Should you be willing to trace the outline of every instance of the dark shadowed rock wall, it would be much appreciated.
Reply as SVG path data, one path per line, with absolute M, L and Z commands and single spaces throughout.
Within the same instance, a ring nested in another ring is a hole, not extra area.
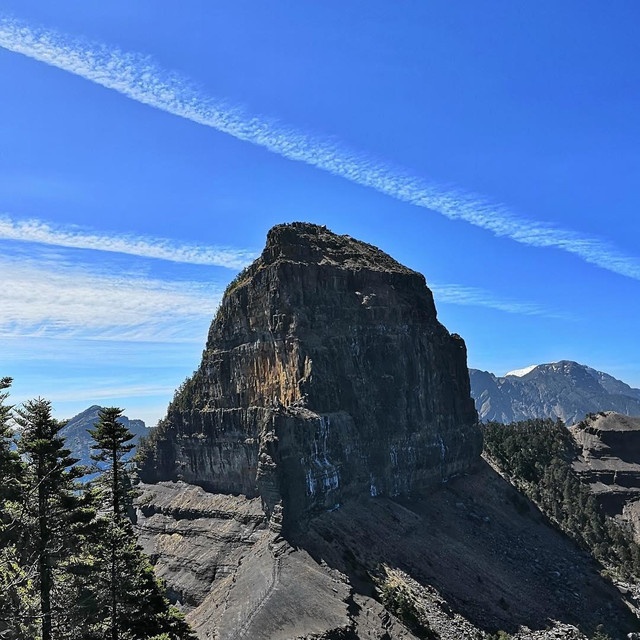
M 294 223 L 272 228 L 262 255 L 229 286 L 210 331 L 200 367 L 180 389 L 145 450 L 142 474 L 144 481 L 180 479 L 215 492 L 261 497 L 268 515 L 296 519 L 303 514 L 337 507 L 345 498 L 359 494 L 396 496 L 410 494 L 440 483 L 464 471 L 480 459 L 481 439 L 469 386 L 464 341 L 448 332 L 437 320 L 433 298 L 422 275 L 403 266 L 377 248 L 312 224 Z

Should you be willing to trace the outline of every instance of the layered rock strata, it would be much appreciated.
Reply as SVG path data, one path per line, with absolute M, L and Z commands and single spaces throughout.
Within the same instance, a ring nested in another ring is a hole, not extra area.
M 638 604 L 602 578 L 594 561 L 547 523 L 536 509 L 480 459 L 481 439 L 469 390 L 464 343 L 440 325 L 425 279 L 373 247 L 314 225 L 296 224 L 273 228 L 262 256 L 230 285 L 210 331 L 200 368 L 178 391 L 165 419 L 142 448 L 144 486 L 138 505 L 139 538 L 200 638 L 268 640 L 407 640 L 430 638 L 445 640 L 488 640 L 502 628 L 519 639 L 544 638 L 586 639 L 601 623 L 614 638 L 638 628 L 627 609 Z
M 433 298 L 422 275 L 403 266 L 377 248 L 312 224 L 295 223 L 272 228 L 262 255 L 228 287 L 210 331 L 200 367 L 180 389 L 146 450 L 142 472 L 144 481 L 183 480 L 214 492 L 260 498 L 274 527 L 284 515 L 285 523 L 296 523 L 311 513 L 336 508 L 352 496 L 398 496 L 420 492 L 464 471 L 480 460 L 481 440 L 469 388 L 464 341 L 448 332 L 437 320 Z
M 579 457 L 573 465 L 584 481 L 589 484 L 592 490 L 607 513 L 612 516 L 623 516 L 633 523 L 637 539 L 640 539 L 640 419 L 610 412 L 589 415 L 584 421 L 571 428 L 571 432 L 579 447 Z
M 207 493 L 200 488 L 180 482 L 165 482 L 145 486 L 139 521 L 140 539 L 146 551 L 157 559 L 156 570 L 170 585 L 173 597 L 181 602 L 199 638 L 225 640 L 355 640 L 359 639 L 400 640 L 435 638 L 442 640 L 490 640 L 502 629 L 519 640 L 577 638 L 591 637 L 601 623 L 611 638 L 625 638 L 627 633 L 640 629 L 626 607 L 639 605 L 600 576 L 600 567 L 584 552 L 545 521 L 539 510 L 483 462 L 473 474 L 463 475 L 418 499 L 363 497 L 347 501 L 341 509 L 314 515 L 305 528 L 287 541 L 270 530 L 258 499 Z

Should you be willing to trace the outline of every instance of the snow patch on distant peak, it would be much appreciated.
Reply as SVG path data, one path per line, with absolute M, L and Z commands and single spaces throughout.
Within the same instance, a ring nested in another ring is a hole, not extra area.
M 505 377 L 512 376 L 519 377 L 523 377 L 539 366 L 535 364 L 524 368 L 511 371 L 505 374 Z

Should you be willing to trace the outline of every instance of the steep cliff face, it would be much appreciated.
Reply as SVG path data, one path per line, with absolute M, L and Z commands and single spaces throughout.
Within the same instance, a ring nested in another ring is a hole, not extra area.
M 477 640 L 503 628 L 519 639 L 560 638 L 585 640 L 601 624 L 616 638 L 637 628 L 626 607 L 636 604 L 601 578 L 591 558 L 547 524 L 538 511 L 480 459 L 481 441 L 469 388 L 464 342 L 440 325 L 425 279 L 373 247 L 314 225 L 296 224 L 274 227 L 262 256 L 230 285 L 211 328 L 200 368 L 177 393 L 162 424 L 143 446 L 143 493 L 138 502 L 139 538 L 200 638 L 271 640 L 350 640 L 355 638 Z
M 262 255 L 229 286 L 212 326 L 199 370 L 180 389 L 146 451 L 142 474 L 145 481 L 180 479 L 212 491 L 261 498 L 269 516 L 283 514 L 294 521 L 305 514 L 334 508 L 353 495 L 407 495 L 442 482 L 472 466 L 480 457 L 481 439 L 469 387 L 464 342 L 437 322 L 433 299 L 422 275 L 406 268 L 375 247 L 310 224 L 296 223 L 272 228 Z
M 574 462 L 574 468 L 589 485 L 603 507 L 612 516 L 622 516 L 631 522 L 634 526 L 636 538 L 640 541 L 640 459 L 640 419 L 610 412 L 604 412 L 590 416 L 570 429 L 580 449 L 579 459 Z

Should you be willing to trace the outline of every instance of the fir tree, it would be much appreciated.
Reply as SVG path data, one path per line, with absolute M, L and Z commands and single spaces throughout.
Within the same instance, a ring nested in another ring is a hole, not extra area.
M 110 496 L 112 517 L 120 521 L 125 515 L 125 511 L 131 500 L 131 484 L 128 480 L 125 464 L 123 458 L 136 446 L 130 442 L 134 437 L 127 427 L 117 420 L 122 417 L 123 410 L 115 407 L 102 408 L 99 414 L 99 421 L 89 433 L 95 442 L 92 447 L 95 452 L 91 457 L 94 461 L 105 464 L 104 475 L 104 484 L 109 485 L 105 488 Z
M 11 421 L 13 408 L 5 403 L 9 393 L 5 391 L 13 381 L 9 378 L 0 378 L 0 638 L 32 638 L 35 633 L 33 613 L 31 609 L 33 597 L 32 581 L 22 562 L 17 542 L 20 537 L 21 511 L 22 465 L 14 446 Z
M 11 385 L 11 378 L 0 378 L 0 548 L 4 548 L 11 540 L 14 527 L 12 522 L 13 518 L 11 505 L 19 498 L 22 475 L 22 467 L 19 456 L 14 446 L 12 424 L 11 426 L 12 406 L 5 404 L 8 394 L 5 390 Z
M 24 502 L 25 517 L 22 526 L 24 537 L 22 546 L 26 567 L 33 567 L 38 594 L 38 614 L 41 640 L 51 640 L 55 628 L 57 637 L 61 637 L 66 620 L 66 611 L 73 608 L 73 602 L 68 591 L 66 563 L 77 551 L 79 545 L 78 526 L 86 522 L 89 513 L 83 508 L 83 499 L 76 480 L 83 475 L 83 471 L 73 465 L 78 461 L 72 457 L 59 433 L 62 425 L 52 417 L 50 402 L 39 398 L 25 403 L 22 408 L 16 410 L 15 421 L 22 430 L 18 445 L 18 451 L 24 460 L 26 476 Z
M 133 436 L 126 427 L 118 421 L 122 414 L 122 410 L 112 407 L 101 410 L 96 428 L 88 431 L 94 440 L 92 459 L 100 464 L 101 476 L 97 483 L 100 499 L 100 508 L 104 515 L 96 520 L 95 526 L 96 534 L 94 556 L 96 599 L 108 623 L 95 624 L 96 631 L 101 625 L 105 636 L 115 640 L 146 639 L 165 634 L 168 640 L 178 640 L 194 638 L 181 613 L 170 605 L 164 594 L 163 586 L 156 577 L 149 561 L 139 547 L 129 515 L 132 502 L 132 485 L 124 458 L 133 448 L 131 441 Z
M 106 528 L 108 547 L 108 572 L 107 587 L 109 598 L 110 635 L 113 640 L 118 638 L 120 625 L 118 613 L 121 589 L 119 584 L 118 571 L 129 536 L 126 526 L 124 508 L 130 496 L 125 484 L 126 471 L 123 461 L 124 456 L 135 447 L 131 442 L 133 435 L 118 420 L 122 415 L 122 410 L 115 407 L 101 409 L 99 416 L 99 421 L 89 433 L 94 441 L 93 449 L 97 452 L 91 456 L 93 460 L 105 466 L 100 484 L 103 494 L 103 503 L 108 503 L 111 513 Z

